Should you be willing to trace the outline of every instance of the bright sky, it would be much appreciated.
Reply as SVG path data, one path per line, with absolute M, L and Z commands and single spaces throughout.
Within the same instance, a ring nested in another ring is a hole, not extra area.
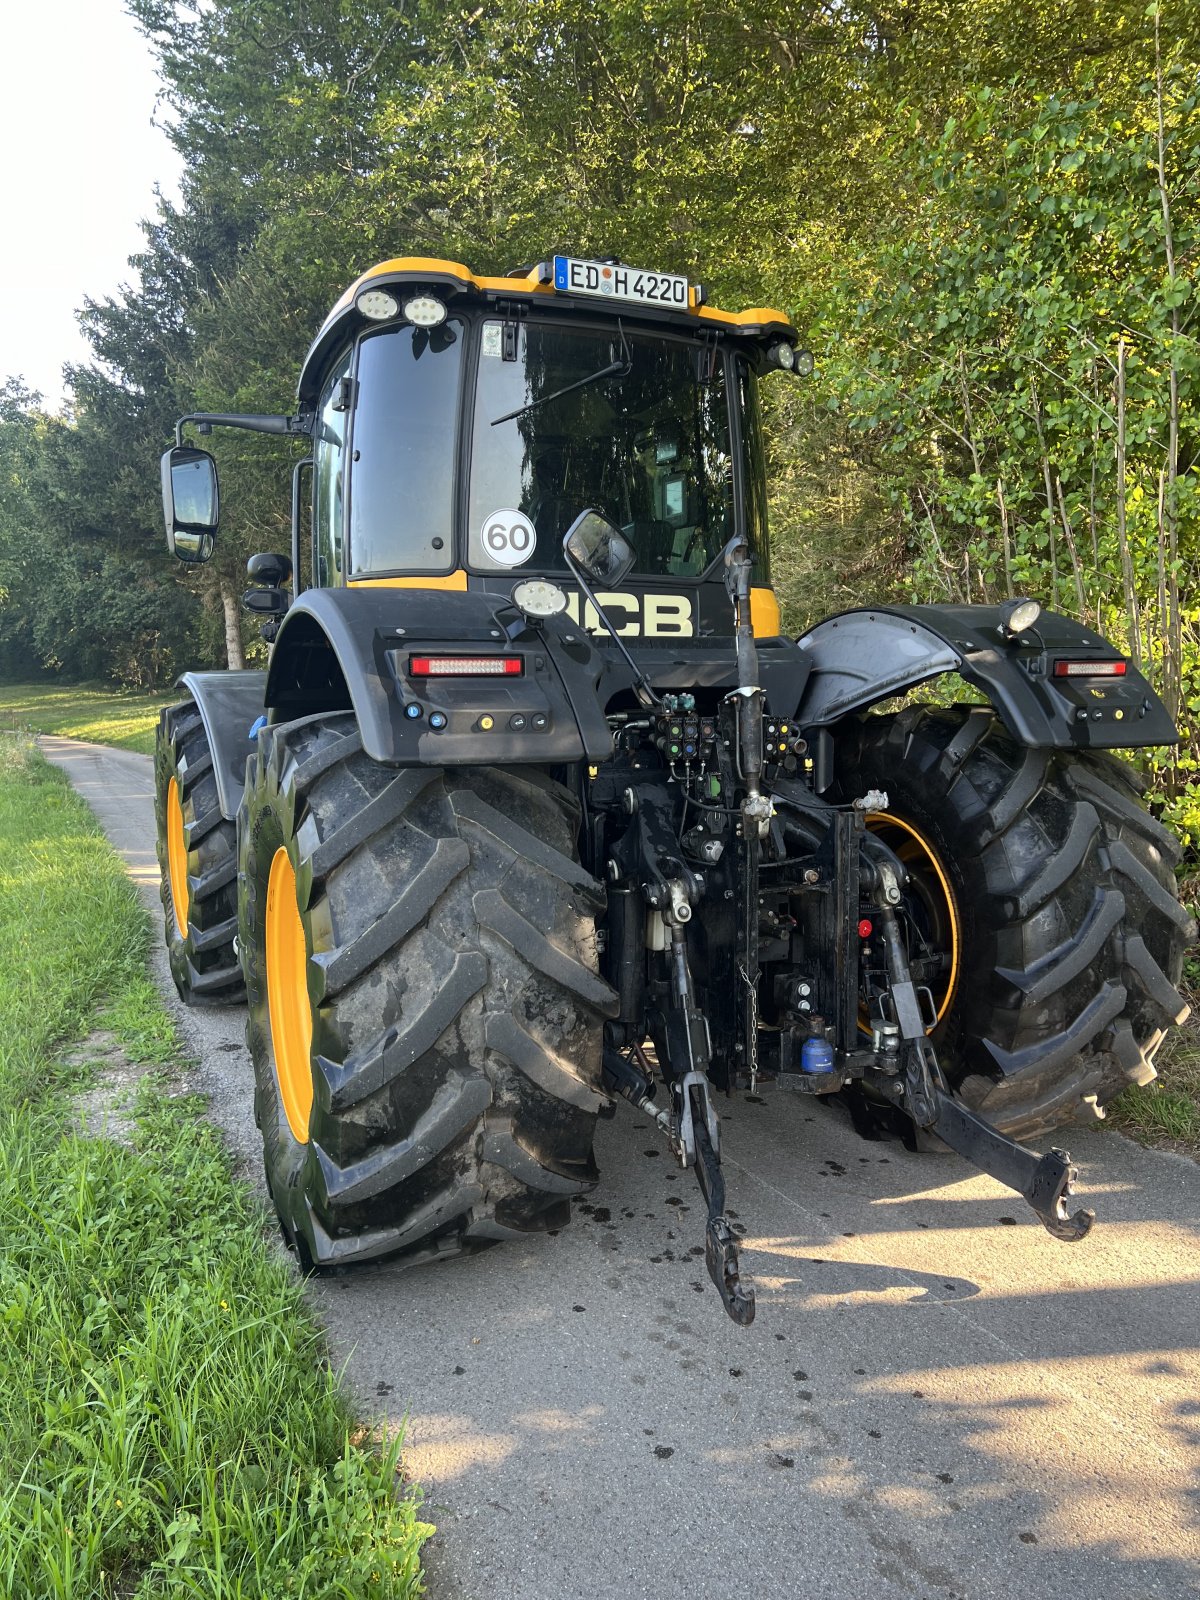
M 118 0 L 4 0 L 0 4 L 0 303 L 0 378 L 19 375 L 45 396 L 48 409 L 56 409 L 62 398 L 61 364 L 88 359 L 89 351 L 73 317 L 86 294 L 98 300 L 132 278 L 126 259 L 141 247 L 140 220 L 155 213 L 154 184 L 176 199 L 180 161 L 162 132 L 151 126 L 158 84 L 151 50 Z

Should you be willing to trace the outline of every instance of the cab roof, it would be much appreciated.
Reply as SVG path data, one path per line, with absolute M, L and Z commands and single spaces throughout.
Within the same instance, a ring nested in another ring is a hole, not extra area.
M 730 313 L 704 304 L 699 285 L 690 285 L 687 308 L 658 308 L 626 302 L 610 304 L 555 289 L 548 262 L 502 277 L 475 275 L 463 264 L 437 258 L 395 257 L 371 267 L 351 284 L 333 307 L 309 350 L 301 370 L 297 394 L 302 403 L 316 400 L 326 357 L 352 333 L 369 322 L 356 308 L 357 295 L 369 284 L 400 284 L 433 292 L 452 305 L 456 297 L 494 306 L 517 299 L 542 300 L 545 305 L 620 316 L 632 323 L 698 331 L 706 328 L 755 340 L 770 335 L 796 340 L 796 331 L 784 313 L 767 307 Z

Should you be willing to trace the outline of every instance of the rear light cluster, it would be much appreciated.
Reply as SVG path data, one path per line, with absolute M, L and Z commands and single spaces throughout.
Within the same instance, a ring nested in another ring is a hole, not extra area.
M 409 663 L 410 674 L 415 677 L 468 676 L 522 676 L 524 669 L 523 659 L 518 656 L 492 656 L 411 656 Z
M 1053 676 L 1058 677 L 1118 677 L 1126 675 L 1127 662 L 1123 660 L 1057 660 L 1053 667 Z

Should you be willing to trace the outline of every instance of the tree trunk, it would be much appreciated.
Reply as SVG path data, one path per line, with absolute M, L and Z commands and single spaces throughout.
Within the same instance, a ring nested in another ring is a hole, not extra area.
M 227 665 L 230 670 L 244 669 L 245 664 L 241 632 L 239 598 L 229 580 L 223 578 L 220 583 L 220 592 L 224 617 Z
M 1123 336 L 1118 342 L 1116 381 L 1116 526 L 1126 610 L 1129 623 L 1131 652 L 1135 667 L 1141 670 L 1143 654 L 1139 605 L 1135 584 L 1133 564 L 1127 529 L 1126 413 L 1126 345 Z
M 1166 464 L 1159 495 L 1159 536 L 1160 608 L 1165 631 L 1164 644 L 1163 698 L 1172 717 L 1178 719 L 1182 698 L 1182 619 L 1179 587 L 1177 478 L 1178 474 L 1180 407 L 1178 356 L 1181 328 L 1179 308 L 1175 298 L 1176 270 L 1172 216 L 1165 165 L 1166 141 L 1164 107 L 1164 93 L 1159 10 L 1154 8 L 1156 109 L 1157 115 L 1157 182 L 1163 222 L 1165 263 L 1173 300 L 1170 318 L 1171 335 L 1169 363 L 1169 433 Z

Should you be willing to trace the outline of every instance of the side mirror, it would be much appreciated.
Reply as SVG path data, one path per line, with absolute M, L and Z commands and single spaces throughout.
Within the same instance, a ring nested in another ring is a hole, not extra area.
M 636 552 L 620 530 L 598 510 L 591 507 L 582 513 L 571 526 L 562 543 L 568 562 L 581 568 L 588 578 L 598 585 L 610 587 L 620 584 L 636 563 Z
M 218 525 L 219 493 L 215 461 L 209 453 L 190 446 L 176 446 L 164 453 L 161 460 L 163 503 L 168 547 L 177 558 L 188 563 L 201 563 L 211 559 Z

